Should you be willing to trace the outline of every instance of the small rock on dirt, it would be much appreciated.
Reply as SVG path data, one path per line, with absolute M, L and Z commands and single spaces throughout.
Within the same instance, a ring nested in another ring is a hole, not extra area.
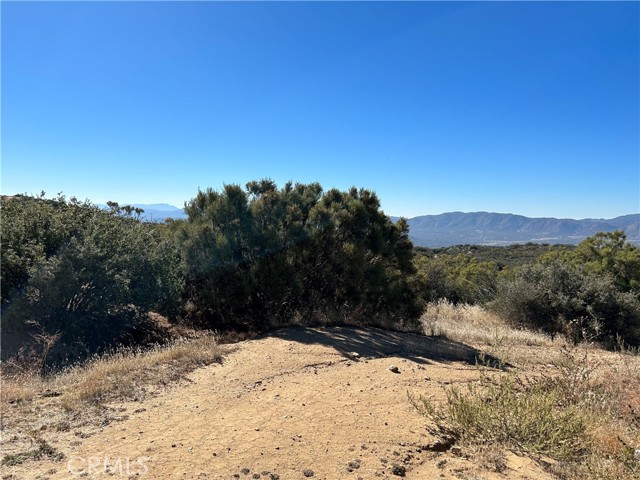
M 392 470 L 392 474 L 397 476 L 404 477 L 406 474 L 406 467 L 399 465 L 393 465 Z
M 313 477 L 315 474 L 313 470 L 309 469 L 305 469 L 303 472 L 303 474 L 304 476 L 310 478 L 308 477 Z
M 437 452 L 443 452 L 447 451 L 452 448 L 455 443 L 455 438 L 446 437 L 438 440 L 426 445 L 424 445 L 421 447 L 423 450 L 427 450 Z
M 400 371 L 398 367 L 394 365 L 390 365 L 389 368 L 389 369 L 392 373 L 396 373 L 399 374 L 400 372 Z

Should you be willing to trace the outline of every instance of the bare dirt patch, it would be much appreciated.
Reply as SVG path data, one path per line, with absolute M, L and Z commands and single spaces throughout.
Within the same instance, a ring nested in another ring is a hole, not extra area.
M 242 478 L 318 479 L 429 478 L 550 478 L 537 463 L 508 452 L 484 454 L 482 463 L 459 448 L 438 445 L 439 440 L 428 433 L 425 420 L 408 401 L 407 392 L 445 398 L 441 386 L 478 380 L 476 361 L 479 351 L 456 341 L 373 329 L 299 327 L 275 330 L 257 338 L 236 344 L 220 363 L 193 370 L 186 380 L 143 400 L 114 403 L 109 407 L 120 416 L 102 427 L 88 418 L 85 427 L 45 434 L 47 442 L 65 457 L 61 460 L 44 457 L 4 468 L 6 478 L 130 478 L 171 479 L 180 478 L 217 479 Z M 46 415 L 46 398 L 38 397 L 42 415 Z M 11 404 L 3 415 L 16 414 Z

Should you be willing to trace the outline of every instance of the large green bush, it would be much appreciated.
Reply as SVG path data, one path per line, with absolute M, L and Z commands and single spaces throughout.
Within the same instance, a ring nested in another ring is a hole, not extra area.
M 59 347 L 72 355 L 82 351 L 88 353 L 122 342 L 145 322 L 151 310 L 166 313 L 176 312 L 181 281 L 178 251 L 159 230 L 162 226 L 144 223 L 131 216 L 131 210 L 113 205 L 109 212 L 90 204 L 62 198 L 51 200 L 18 196 L 2 200 L 2 333 L 25 334 L 35 325 L 37 332 L 53 335 L 60 332 Z
M 619 336 L 632 345 L 640 345 L 640 301 L 637 294 L 621 290 L 612 276 L 608 274 L 598 274 L 588 271 L 585 266 L 560 258 L 552 258 L 520 268 L 511 278 L 501 283 L 495 300 L 492 305 L 501 315 L 518 325 L 545 331 L 551 334 L 565 334 L 577 341 L 585 337 L 602 340 Z
M 281 189 L 268 180 L 248 183 L 244 189 L 236 185 L 228 185 L 220 192 L 211 190 L 201 191 L 186 205 L 188 220 L 171 222 L 185 254 L 187 317 L 196 323 L 215 328 L 238 327 L 254 329 L 297 321 L 311 323 L 321 320 L 401 326 L 415 325 L 420 309 L 415 291 L 411 287 L 413 253 L 406 222 L 393 223 L 380 209 L 379 201 L 374 193 L 354 188 L 347 192 L 332 190 L 325 193 L 318 184 L 287 184 Z
M 440 254 L 430 257 L 426 255 L 418 255 L 415 260 L 418 278 L 421 285 L 421 294 L 426 302 L 435 301 L 441 299 L 446 299 L 454 303 L 465 303 L 469 304 L 484 303 L 492 299 L 496 290 L 499 271 L 498 267 L 493 261 L 480 261 L 468 254 L 460 253 L 455 255 L 445 254 Z
M 640 249 L 627 241 L 626 235 L 622 230 L 612 232 L 601 232 L 582 241 L 573 252 L 568 254 L 575 264 L 584 265 L 585 271 L 600 275 L 607 275 L 611 276 L 616 286 L 623 291 L 634 291 L 640 294 Z

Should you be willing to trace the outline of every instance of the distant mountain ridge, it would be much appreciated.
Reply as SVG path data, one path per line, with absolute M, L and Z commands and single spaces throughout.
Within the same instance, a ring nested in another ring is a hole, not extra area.
M 429 215 L 419 216 L 408 219 L 410 227 L 410 237 L 415 246 L 434 247 L 443 247 L 464 244 L 491 245 L 506 245 L 517 243 L 577 244 L 587 237 L 602 231 L 624 230 L 630 242 L 640 245 L 640 213 L 626 215 L 610 219 L 581 219 L 533 218 L 520 215 L 488 212 L 450 212 L 437 215 Z M 156 204 L 132 204 L 132 206 L 143 209 L 142 219 L 148 221 L 163 222 L 166 218 L 183 219 L 187 217 L 183 209 L 164 203 Z M 391 217 L 394 222 L 400 217 Z
M 503 245 L 529 242 L 559 244 L 575 244 L 598 232 L 605 231 L 624 230 L 629 241 L 640 245 L 640 214 L 632 214 L 610 219 L 583 219 L 531 218 L 520 215 L 485 212 L 464 213 L 460 212 L 451 212 L 438 215 L 428 215 L 415 217 L 408 219 L 411 239 L 416 246 L 441 247 L 460 244 Z
M 166 218 L 179 219 L 187 218 L 187 216 L 183 209 L 164 203 L 160 203 L 158 204 L 129 204 L 132 206 L 144 210 L 144 212 L 141 216 L 142 220 L 154 222 L 163 222 Z M 104 208 L 109 208 L 104 204 L 98 204 L 99 207 Z M 125 205 L 124 203 L 120 205 Z
M 133 204 L 132 206 L 143 209 L 142 219 L 149 221 L 163 221 L 168 218 L 177 219 L 182 219 L 187 218 L 187 216 L 183 209 L 164 203 L 158 204 Z

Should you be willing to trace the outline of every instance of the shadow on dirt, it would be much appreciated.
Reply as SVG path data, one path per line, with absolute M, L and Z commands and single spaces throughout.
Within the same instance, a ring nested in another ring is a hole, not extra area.
M 262 334 L 258 338 L 276 337 L 286 340 L 309 344 L 318 344 L 334 348 L 344 356 L 348 358 L 354 358 L 354 353 L 363 358 L 380 358 L 392 356 L 398 356 L 420 364 L 427 364 L 433 362 L 449 362 L 460 361 L 475 365 L 479 363 L 489 366 L 496 367 L 500 366 L 509 367 L 496 358 L 468 345 L 442 337 L 423 336 L 418 334 L 384 330 L 377 328 L 366 328 L 334 326 L 317 328 L 309 327 L 289 327 L 272 330 Z

